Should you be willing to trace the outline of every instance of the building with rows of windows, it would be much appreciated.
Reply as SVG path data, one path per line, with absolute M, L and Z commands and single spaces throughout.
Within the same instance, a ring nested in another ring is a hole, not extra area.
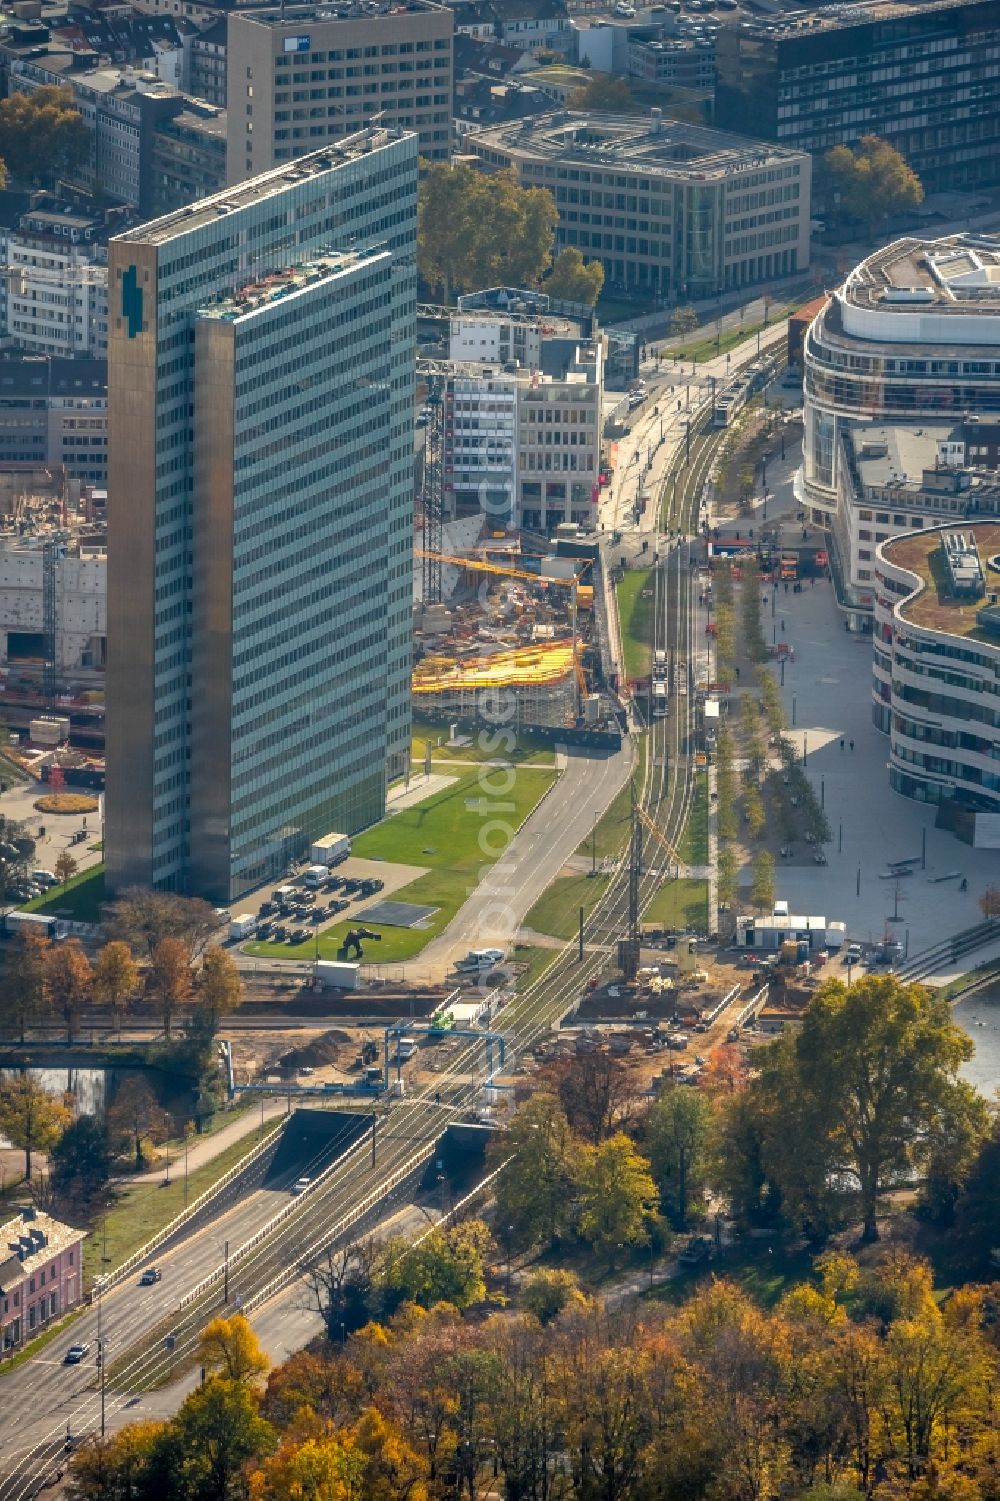
M 368 0 L 361 3 L 290 5 L 229 13 L 227 49 L 227 181 L 234 183 L 305 154 L 374 122 L 416 132 L 422 157 L 446 161 L 450 155 L 453 78 L 453 16 L 449 6 L 426 0 L 402 0 L 392 4 Z
M 797 497 L 815 521 L 829 525 L 836 507 L 842 432 L 857 422 L 923 425 L 975 415 L 987 420 L 1000 412 L 1000 238 L 967 233 L 934 240 L 907 238 L 891 243 L 859 264 L 811 323 L 804 344 L 804 417 L 803 462 L 796 481 Z
M 404 772 L 409 751 L 412 576 L 413 414 L 415 396 L 417 137 L 374 127 L 114 239 L 109 244 L 109 516 L 106 859 L 110 889 L 139 884 L 229 900 L 279 874 L 329 830 L 353 832 L 383 816 L 388 782 Z
M 941 805 L 941 821 L 977 847 L 1000 849 L 1000 599 L 1000 522 L 979 522 L 963 526 L 947 524 L 891 538 L 876 549 L 873 690 L 874 725 L 889 738 L 889 781 L 894 790 L 919 801 Z
M 834 578 L 848 630 L 866 632 L 871 629 L 874 600 L 875 553 L 879 544 L 902 532 L 921 530 L 942 520 L 957 524 L 1000 516 L 1000 477 L 997 473 L 997 430 L 971 419 L 963 423 L 926 423 L 915 427 L 858 422 L 841 433 L 837 505 L 832 524 Z
M 557 248 L 577 247 L 586 259 L 601 260 L 609 281 L 667 298 L 701 298 L 801 271 L 808 267 L 811 164 L 808 154 L 665 118 L 655 108 L 649 118 L 563 111 L 483 131 L 469 137 L 464 146 L 486 171 L 513 168 L 523 186 L 549 188 L 558 208 Z

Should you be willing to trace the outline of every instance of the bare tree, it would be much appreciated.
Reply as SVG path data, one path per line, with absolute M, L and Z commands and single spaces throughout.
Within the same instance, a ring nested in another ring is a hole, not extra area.
M 300 1271 L 308 1292 L 309 1303 L 323 1319 L 328 1341 L 341 1340 L 347 1333 L 364 1323 L 368 1317 L 367 1301 L 373 1285 L 374 1268 L 378 1259 L 378 1248 L 372 1237 L 362 1241 L 331 1247 L 300 1265 Z
M 539 1072 L 539 1088 L 550 1090 L 557 1095 L 573 1130 L 594 1146 L 628 1122 L 638 1096 L 635 1074 L 627 1064 L 602 1050 L 551 1063 Z
M 219 926 L 214 907 L 206 901 L 140 887 L 132 887 L 124 890 L 118 898 L 106 907 L 104 915 L 105 936 L 109 939 L 121 939 L 150 958 L 163 939 L 177 939 L 184 943 L 193 960 L 203 951 L 213 933 Z

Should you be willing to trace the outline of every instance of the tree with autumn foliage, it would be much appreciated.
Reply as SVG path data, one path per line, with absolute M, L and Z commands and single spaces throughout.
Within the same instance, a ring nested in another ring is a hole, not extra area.
M 79 940 L 72 937 L 50 946 L 45 953 L 45 991 L 47 1000 L 52 1009 L 60 1014 L 66 1027 L 68 1044 L 73 1043 L 80 1011 L 90 996 L 93 978 L 92 968 Z
M 193 996 L 193 980 L 190 951 L 184 940 L 178 937 L 169 936 L 160 939 L 152 953 L 145 977 L 145 989 L 161 1017 L 165 1038 L 170 1039 L 173 1023 L 178 1014 L 188 1008 Z
M 97 953 L 93 964 L 92 992 L 95 1000 L 110 1006 L 120 1040 L 124 1017 L 130 1002 L 140 986 L 140 972 L 129 947 L 123 940 L 112 940 L 104 945 Z
M 93 137 L 81 114 L 74 106 L 69 88 L 46 85 L 26 92 L 14 91 L 0 103 L 0 157 L 19 181 L 35 186 L 53 187 L 62 178 L 74 179 L 84 170 L 92 151 Z
M 855 150 L 843 145 L 832 147 L 823 158 L 823 169 L 842 216 L 863 221 L 872 233 L 887 219 L 923 202 L 924 191 L 919 178 L 899 151 L 886 141 L 874 135 L 864 135 Z

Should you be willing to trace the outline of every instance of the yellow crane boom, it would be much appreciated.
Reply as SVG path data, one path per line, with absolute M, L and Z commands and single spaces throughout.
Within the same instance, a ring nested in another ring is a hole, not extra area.
M 637 806 L 635 811 L 641 823 L 654 837 L 673 861 L 679 865 L 685 864 L 673 845 L 668 841 L 656 823 L 642 808 Z
M 473 571 L 479 571 L 523 579 L 538 584 L 549 584 L 573 587 L 577 582 L 577 578 L 551 577 L 512 566 L 491 562 L 483 558 L 473 558 L 432 552 L 421 549 L 415 549 L 415 556 L 420 557 L 436 557 L 440 562 Z

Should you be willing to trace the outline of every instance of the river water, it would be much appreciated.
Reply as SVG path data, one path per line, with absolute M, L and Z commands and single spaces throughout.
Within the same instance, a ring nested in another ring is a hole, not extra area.
M 953 1009 L 954 1020 L 969 1034 L 975 1045 L 975 1055 L 962 1069 L 963 1076 L 991 1099 L 1000 1087 L 1000 998 L 995 991 L 992 998 L 977 997 L 958 1003 Z

